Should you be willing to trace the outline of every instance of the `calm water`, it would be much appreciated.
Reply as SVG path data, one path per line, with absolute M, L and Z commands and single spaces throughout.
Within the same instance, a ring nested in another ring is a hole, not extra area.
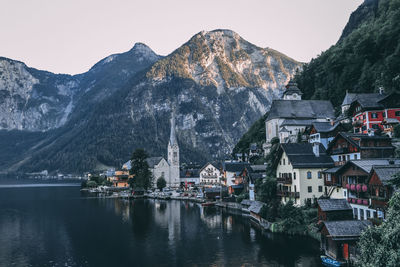
M 5 188 L 0 186 L 0 266 L 217 266 L 319 266 L 319 251 L 317 242 L 308 238 L 292 238 L 281 235 L 265 234 L 250 225 L 248 219 L 235 215 L 226 214 L 215 208 L 203 208 L 197 204 L 186 202 L 173 201 L 137 200 L 130 202 L 113 199 L 95 199 L 82 196 L 78 187 L 65 186 L 55 187 L 33 187 Z

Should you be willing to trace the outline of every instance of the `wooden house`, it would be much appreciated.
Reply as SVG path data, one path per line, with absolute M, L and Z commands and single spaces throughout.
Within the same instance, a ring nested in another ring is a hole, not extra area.
M 331 221 L 346 220 L 350 220 L 353 218 L 353 214 L 351 205 L 348 203 L 346 199 L 318 199 L 318 220 L 321 221 Z

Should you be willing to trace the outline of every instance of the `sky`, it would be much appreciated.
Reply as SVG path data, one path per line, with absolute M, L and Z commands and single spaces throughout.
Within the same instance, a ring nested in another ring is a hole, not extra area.
M 128 51 L 137 42 L 145 43 L 158 54 L 167 55 L 187 41 L 194 35 L 202 30 L 209 31 L 216 29 L 231 29 L 248 41 L 260 47 L 269 47 L 279 51 L 301 62 L 307 62 L 337 42 L 350 15 L 363 1 L 359 0 L 141 0 L 0 0 L 0 56 L 22 61 L 31 67 L 58 73 L 76 74 L 85 72 L 98 61 L 111 54 Z

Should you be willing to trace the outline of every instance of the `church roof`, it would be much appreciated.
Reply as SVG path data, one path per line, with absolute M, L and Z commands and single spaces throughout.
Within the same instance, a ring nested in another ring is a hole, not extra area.
M 150 168 L 154 168 L 154 166 L 158 164 L 163 158 L 164 157 L 149 157 L 151 158 L 147 158 L 146 160 Z
M 296 94 L 301 95 L 303 94 L 297 86 L 297 83 L 293 82 L 295 81 L 290 80 L 288 84 L 286 85 L 286 89 L 283 93 L 283 95 L 289 95 Z
M 287 119 L 318 119 L 335 118 L 335 112 L 333 107 L 330 101 L 322 100 L 274 100 L 272 103 L 269 114 L 267 120 L 278 118 Z

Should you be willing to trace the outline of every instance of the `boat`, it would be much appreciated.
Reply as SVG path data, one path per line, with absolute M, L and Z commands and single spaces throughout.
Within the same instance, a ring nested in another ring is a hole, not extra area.
M 340 262 L 331 258 L 327 256 L 321 255 L 320 258 L 321 256 L 322 263 L 324 266 L 328 266 L 332 267 L 330 266 L 338 267 L 343 266 L 342 262 Z
M 207 202 L 200 204 L 204 207 L 205 206 L 214 206 L 215 204 L 215 202 Z

